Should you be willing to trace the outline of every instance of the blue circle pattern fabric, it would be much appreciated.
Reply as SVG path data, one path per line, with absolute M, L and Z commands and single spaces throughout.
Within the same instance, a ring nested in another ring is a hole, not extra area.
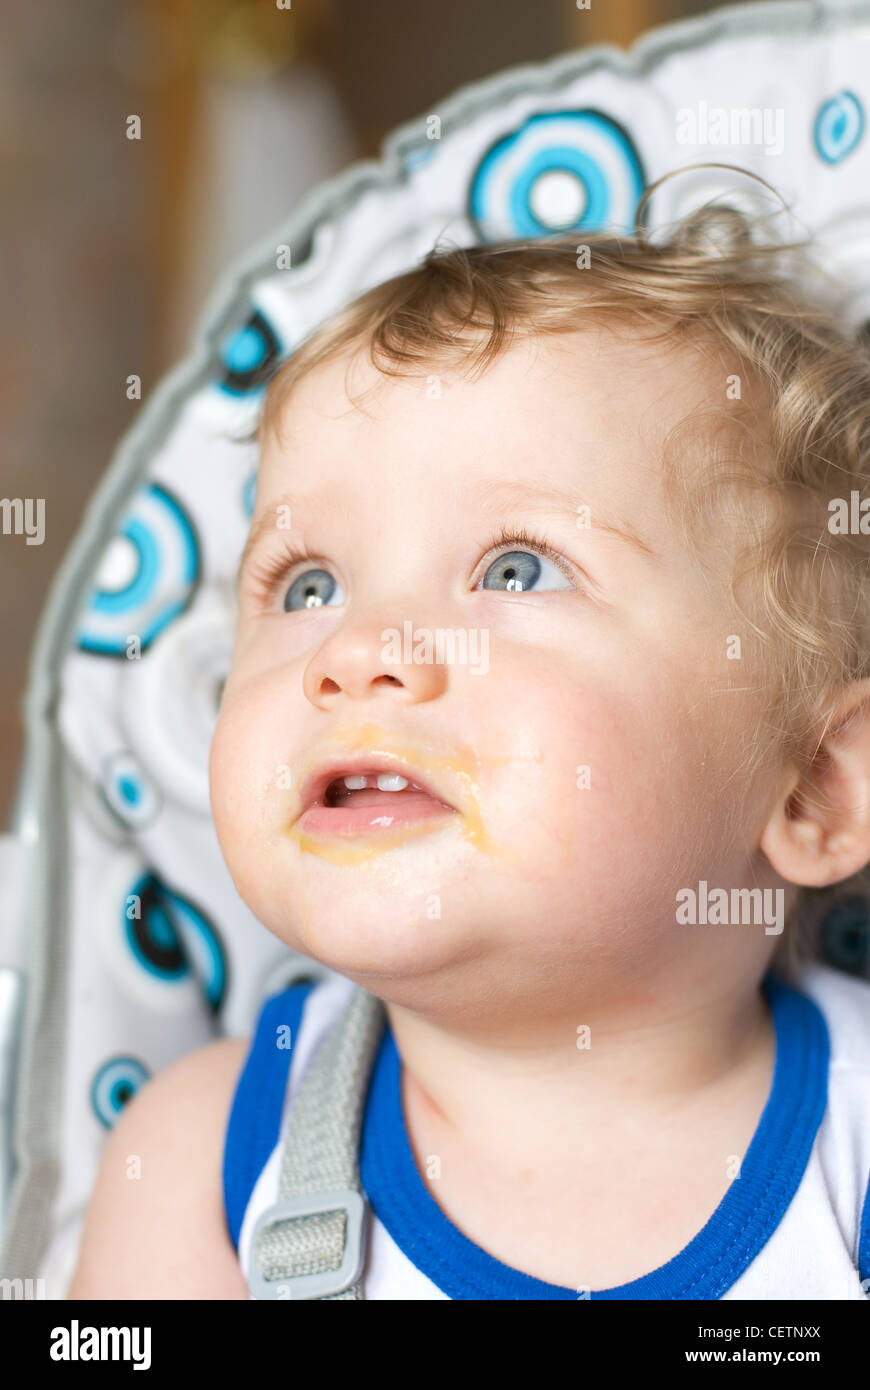
M 44 679 L 58 691 L 57 720 L 73 787 L 61 827 L 71 863 L 68 902 L 36 929 L 65 932 L 70 969 L 70 1084 L 77 1089 L 61 1149 L 72 1172 L 54 1219 L 58 1227 L 87 1201 L 103 1135 L 146 1077 L 217 1034 L 248 1032 L 275 970 L 290 969 L 290 956 L 240 901 L 223 863 L 208 813 L 207 754 L 232 647 L 233 583 L 254 503 L 257 459 L 251 437 L 268 375 L 322 321 L 368 287 L 414 265 L 437 241 L 463 245 L 556 233 L 631 232 L 643 188 L 674 169 L 709 161 L 736 164 L 772 182 L 817 240 L 821 262 L 843 288 L 838 310 L 856 330 L 870 318 L 870 148 L 865 131 L 870 88 L 870 4 L 773 4 L 737 6 L 653 33 L 629 53 L 586 49 L 472 85 L 390 136 L 380 160 L 360 163 L 324 186 L 215 291 L 191 355 L 153 392 L 119 448 L 60 576 L 46 623 Z M 650 226 L 673 220 L 712 198 L 756 207 L 759 185 L 726 169 L 691 169 L 656 188 L 644 212 Z M 870 977 L 866 920 L 854 906 L 830 923 L 823 949 L 839 967 Z M 67 616 L 70 595 L 79 603 L 72 636 Z M 89 1129 L 75 1113 L 77 1105 L 92 1117 Z M 128 915 L 138 896 L 146 915 Z

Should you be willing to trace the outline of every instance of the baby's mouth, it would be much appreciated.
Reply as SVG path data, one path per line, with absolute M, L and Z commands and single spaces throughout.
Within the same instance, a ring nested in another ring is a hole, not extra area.
M 373 769 L 336 775 L 321 789 L 316 789 L 298 821 L 299 828 L 309 834 L 339 834 L 348 835 L 375 832 L 407 826 L 431 819 L 457 815 L 456 808 L 440 799 L 424 786 L 398 773 Z
M 387 851 L 399 849 L 410 841 L 455 825 L 475 850 L 493 853 L 481 819 L 475 779 L 479 756 L 470 745 L 455 748 L 446 756 L 408 742 L 370 722 L 357 729 L 336 731 L 327 741 L 336 750 L 311 760 L 302 774 L 296 806 L 287 833 L 303 851 L 340 866 L 358 866 Z

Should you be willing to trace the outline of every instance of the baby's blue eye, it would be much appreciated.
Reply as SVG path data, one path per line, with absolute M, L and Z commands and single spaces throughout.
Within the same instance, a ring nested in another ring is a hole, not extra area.
M 333 602 L 342 603 L 345 596 L 341 587 L 330 573 L 323 569 L 315 568 L 304 572 L 295 579 L 286 592 L 284 600 L 284 611 L 291 611 L 327 605 Z
M 516 550 L 507 552 L 497 557 L 488 568 L 483 578 L 483 587 L 493 589 L 503 588 L 508 591 L 527 591 L 534 588 L 542 574 L 544 567 L 548 567 L 555 582 L 551 582 L 544 574 L 546 582 L 543 587 L 553 589 L 567 589 L 573 587 L 562 570 L 553 562 L 532 552 Z

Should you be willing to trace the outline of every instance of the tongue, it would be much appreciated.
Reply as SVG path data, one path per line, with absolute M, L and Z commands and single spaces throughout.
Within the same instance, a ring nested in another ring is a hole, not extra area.
M 345 794 L 335 800 L 336 807 L 345 807 L 352 806 L 360 808 L 370 806 L 381 808 L 393 805 L 399 800 L 405 803 L 431 803 L 433 798 L 423 791 L 408 788 L 398 791 L 382 791 L 376 787 L 352 791 L 345 788 Z

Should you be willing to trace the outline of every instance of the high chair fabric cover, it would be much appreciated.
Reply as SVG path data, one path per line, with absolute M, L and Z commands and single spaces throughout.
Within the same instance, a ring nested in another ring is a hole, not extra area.
M 63 1298 L 71 1275 L 104 1138 L 130 1096 L 168 1063 L 220 1035 L 250 1033 L 264 998 L 298 978 L 330 973 L 287 950 L 252 915 L 235 890 L 220 853 L 209 811 L 207 754 L 233 642 L 233 583 L 253 508 L 257 458 L 250 438 L 268 376 L 317 324 L 371 285 L 411 267 L 439 240 L 461 245 L 558 232 L 631 231 L 642 190 L 668 171 L 703 160 L 737 164 L 772 183 L 816 242 L 837 311 L 856 332 L 870 317 L 870 145 L 865 132 L 870 89 L 870 1 L 739 5 L 655 31 L 632 49 L 587 48 L 470 85 L 389 137 L 380 160 L 357 163 L 289 212 L 287 222 L 233 266 L 215 292 L 189 356 L 160 383 L 121 442 L 52 588 L 34 645 L 26 706 L 26 749 L 13 825 L 0 843 L 0 1278 L 34 1282 L 36 1296 Z M 723 169 L 702 169 L 668 180 L 650 197 L 644 220 L 657 227 L 722 193 L 734 206 L 771 212 L 759 183 Z M 870 979 L 866 914 L 853 902 L 832 923 L 823 940 L 826 961 Z

